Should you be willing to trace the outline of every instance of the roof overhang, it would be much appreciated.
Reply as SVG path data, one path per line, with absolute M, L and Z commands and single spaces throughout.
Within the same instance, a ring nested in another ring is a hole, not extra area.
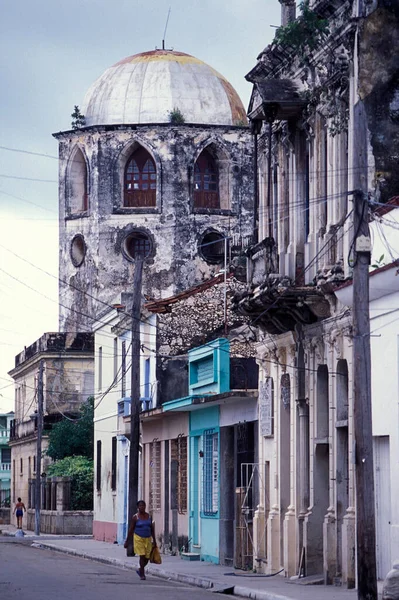
M 371 302 L 390 295 L 391 294 L 399 292 L 399 261 L 394 262 L 374 270 L 369 275 L 369 301 Z M 342 304 L 349 307 L 353 307 L 353 281 L 350 280 L 334 290 L 335 295 Z
M 314 323 L 319 320 L 330 316 L 330 305 L 323 292 L 317 288 L 308 286 L 298 287 L 281 287 L 277 284 L 266 284 L 256 288 L 251 292 L 236 300 L 236 309 L 239 313 L 249 317 L 268 333 L 273 334 L 280 334 L 295 330 L 297 324 L 306 325 Z
M 253 89 L 248 109 L 248 118 L 252 121 L 261 121 L 288 120 L 295 119 L 299 117 L 306 103 L 301 94 L 302 89 L 300 83 L 294 80 L 284 79 L 267 79 L 254 82 Z
M 163 404 L 162 407 L 163 412 L 189 412 L 200 409 L 209 404 L 216 405 L 221 405 L 227 403 L 247 401 L 256 398 L 258 393 L 257 390 L 232 390 L 227 392 L 216 394 L 195 395 L 173 400 Z

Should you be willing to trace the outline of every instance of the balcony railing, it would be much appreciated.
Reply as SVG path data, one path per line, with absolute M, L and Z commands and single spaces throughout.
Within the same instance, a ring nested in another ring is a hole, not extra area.
M 11 463 L 0 463 L 0 472 L 11 471 Z
M 10 436 L 10 430 L 8 429 L 0 429 L 0 438 L 9 438 Z

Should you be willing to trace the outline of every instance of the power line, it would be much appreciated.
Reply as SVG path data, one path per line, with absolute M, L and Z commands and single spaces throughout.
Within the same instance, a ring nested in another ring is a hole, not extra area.
M 51 155 L 43 153 L 42 153 L 20 149 L 13 148 L 4 146 L 0 146 L 0 149 L 8 151 L 17 153 L 21 153 L 31 155 L 44 157 L 58 160 L 60 158 L 57 156 Z
M 58 181 L 56 180 L 50 180 L 38 178 L 33 178 L 18 176 L 8 175 L 4 174 L 0 174 L 0 177 L 10 179 L 38 182 L 51 183 L 58 183 Z
M 40 205 L 31 201 L 16 195 L 5 191 L 1 189 L 0 188 L 0 193 L 29 204 L 46 211 L 58 214 L 58 211 L 55 211 L 49 208 L 42 205 Z

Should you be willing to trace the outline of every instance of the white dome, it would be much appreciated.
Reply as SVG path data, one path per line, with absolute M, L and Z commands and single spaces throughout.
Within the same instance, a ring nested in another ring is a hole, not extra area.
M 176 108 L 180 110 L 186 123 L 226 125 L 241 125 L 246 119 L 246 114 L 240 98 L 229 82 L 210 66 L 190 55 L 170 50 L 155 50 L 128 57 L 109 68 L 95 81 L 86 94 L 82 110 L 85 117 L 87 126 L 96 125 L 165 123 L 170 122 L 169 113 Z

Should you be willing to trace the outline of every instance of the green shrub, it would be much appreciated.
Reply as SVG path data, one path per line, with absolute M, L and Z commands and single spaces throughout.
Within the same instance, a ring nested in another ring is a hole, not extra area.
M 185 119 L 183 114 L 178 107 L 174 107 L 169 113 L 169 119 L 170 123 L 175 124 L 181 124 L 185 123 Z
M 71 499 L 70 510 L 93 510 L 93 460 L 84 456 L 73 456 L 64 458 L 55 462 L 48 467 L 47 472 L 47 476 L 66 476 L 71 478 Z

